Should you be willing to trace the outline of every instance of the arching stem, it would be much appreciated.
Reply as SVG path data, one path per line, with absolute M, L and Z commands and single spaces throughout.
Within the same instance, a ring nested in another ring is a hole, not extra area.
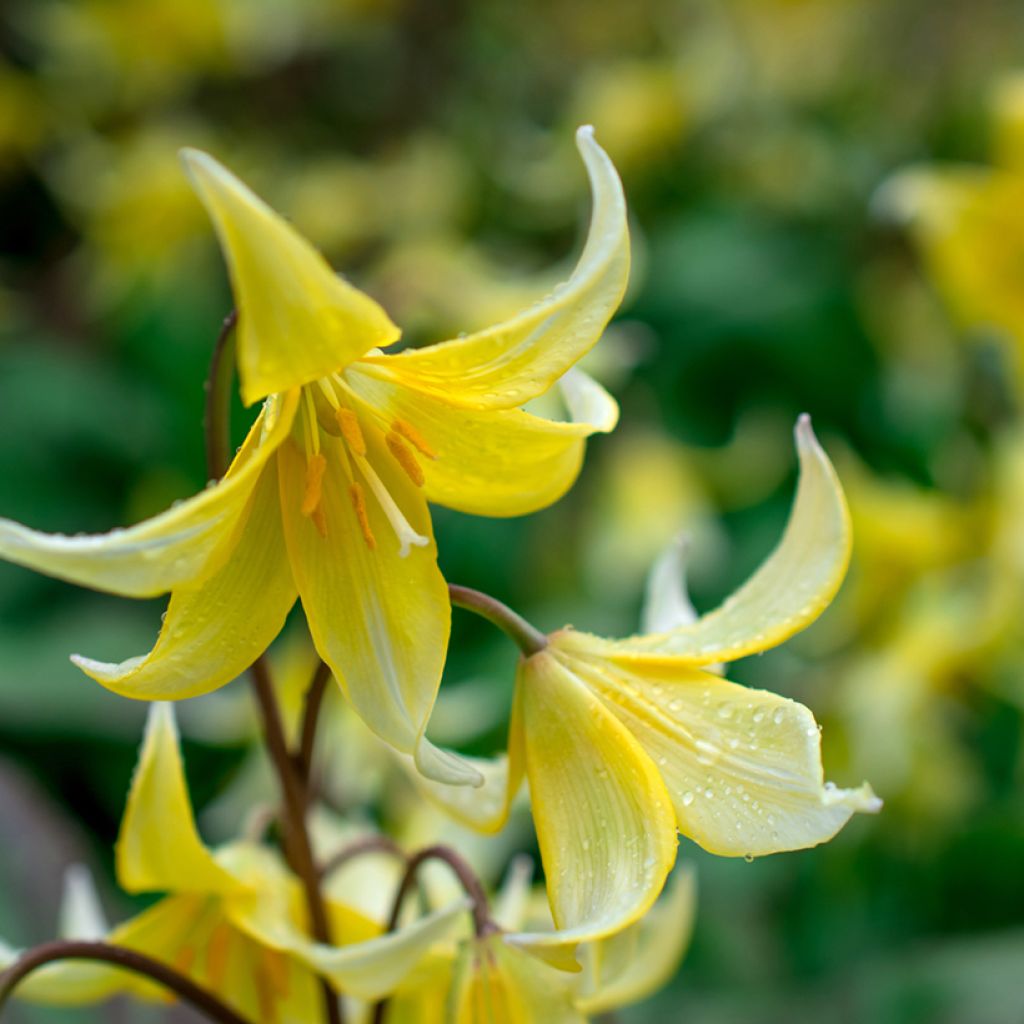
M 297 755 L 297 762 L 303 777 L 308 787 L 312 772 L 313 756 L 317 726 L 322 705 L 331 677 L 331 670 L 321 659 L 306 693 Z
M 420 867 L 428 861 L 437 860 L 446 863 L 456 876 L 471 901 L 475 935 L 480 938 L 498 931 L 499 927 L 491 918 L 488 900 L 482 884 L 476 874 L 464 859 L 452 849 L 443 845 L 436 845 L 420 849 L 408 859 L 406 870 L 395 896 L 387 927 L 388 934 L 396 929 L 404 901 L 415 883 Z M 370 1024 L 383 1024 L 389 999 L 385 998 L 379 1001 L 374 1008 Z
M 514 641 L 526 658 L 544 649 L 548 643 L 547 637 L 510 608 L 495 598 L 474 589 L 449 583 L 449 593 L 452 604 L 470 611 L 486 619 L 503 631 Z
M 137 951 L 97 941 L 64 940 L 43 944 L 28 951 L 0 977 L 0 1016 L 10 996 L 18 984 L 36 970 L 48 964 L 65 960 L 83 960 L 106 963 L 148 978 L 165 988 L 218 1024 L 251 1024 L 213 994 L 167 965 Z

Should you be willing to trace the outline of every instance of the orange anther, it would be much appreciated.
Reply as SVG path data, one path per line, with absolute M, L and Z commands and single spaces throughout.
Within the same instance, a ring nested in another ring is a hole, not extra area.
M 416 459 L 414 452 L 398 433 L 393 431 L 388 433 L 385 440 L 388 448 L 392 455 L 416 486 L 423 486 L 425 480 L 423 471 Z
M 350 495 L 360 528 L 368 547 L 373 551 L 376 547 L 376 540 L 370 526 L 364 491 L 360 483 L 352 483 L 349 489 Z
M 305 491 L 301 507 L 302 516 L 311 517 L 319 507 L 322 496 L 323 479 L 326 468 L 326 457 L 321 453 L 316 453 L 309 458 L 306 469 Z
M 289 961 L 282 953 L 264 947 L 263 954 L 263 972 L 270 984 L 272 989 L 278 996 L 286 997 L 290 989 L 289 970 Z
M 314 510 L 311 516 L 312 521 L 321 537 L 326 539 L 327 535 L 327 525 L 326 518 L 322 506 L 318 505 Z
M 205 956 L 206 975 L 209 985 L 215 991 L 221 989 L 227 974 L 228 960 L 232 936 L 231 927 L 225 922 L 221 922 L 213 930 L 208 941 Z
M 432 460 L 436 459 L 437 455 L 419 431 L 413 425 L 402 419 L 396 419 L 393 423 L 393 429 L 412 444 L 421 454 Z
M 366 454 L 367 446 L 356 414 L 350 409 L 342 407 L 335 410 L 335 416 L 344 439 L 355 454 L 362 456 Z
M 173 960 L 173 966 L 179 973 L 186 974 L 190 974 L 195 960 L 196 951 L 194 946 L 187 944 L 180 948 Z

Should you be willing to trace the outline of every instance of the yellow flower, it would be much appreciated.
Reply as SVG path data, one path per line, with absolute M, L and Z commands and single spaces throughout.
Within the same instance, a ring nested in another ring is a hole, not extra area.
M 664 985 L 677 969 L 691 934 L 695 908 L 695 879 L 692 870 L 681 871 L 657 905 L 639 921 L 615 935 L 578 946 L 575 953 L 582 967 L 568 959 L 569 972 L 537 958 L 518 944 L 516 934 L 537 911 L 541 926 L 550 930 L 550 917 L 542 893 L 529 892 L 532 865 L 523 873 L 516 861 L 494 904 L 494 919 L 502 930 L 463 941 L 458 949 L 446 956 L 435 951 L 418 966 L 389 1001 L 386 1024 L 422 1024 L 434 1021 L 447 1024 L 496 1024 L 501 1021 L 522 1024 L 582 1024 L 589 1014 L 606 1013 L 642 1000 Z
M 373 1000 L 393 989 L 455 923 L 463 907 L 456 903 L 391 935 L 381 936 L 382 925 L 337 900 L 328 900 L 328 913 L 339 948 L 314 944 L 304 936 L 304 901 L 298 882 L 288 873 L 275 851 L 242 841 L 210 851 L 198 835 L 187 789 L 171 705 L 153 704 L 116 849 L 117 876 L 122 887 L 131 892 L 164 892 L 168 894 L 145 912 L 109 931 L 89 905 L 96 902 L 80 879 L 73 879 L 65 914 L 64 938 L 98 939 L 141 952 L 170 965 L 214 993 L 247 1018 L 266 1024 L 304 1024 L 318 1019 L 322 1004 L 316 974 L 325 975 L 340 991 Z M 19 996 L 52 1005 L 77 1005 L 101 1001 L 122 993 L 157 999 L 167 995 L 152 983 L 103 964 L 67 961 L 41 968 L 18 988 Z M 8 949 L 0 957 L 0 970 L 14 960 L 15 952 Z
M 716 610 L 692 622 L 686 601 L 660 599 L 660 620 L 674 605 L 677 625 L 653 634 L 612 641 L 566 628 L 550 636 L 546 647 L 520 662 L 507 758 L 491 764 L 473 762 L 489 780 L 480 792 L 425 785 L 425 790 L 465 821 L 487 830 L 500 825 L 523 774 L 527 779 L 557 934 L 523 938 L 537 947 L 612 934 L 644 913 L 659 893 L 676 856 L 676 829 L 714 854 L 752 856 L 813 846 L 832 837 L 856 811 L 875 811 L 881 806 L 868 785 L 845 791 L 823 781 L 819 728 L 807 707 L 774 694 L 734 684 L 713 673 L 722 663 L 772 648 L 814 621 L 831 601 L 846 570 L 850 549 L 849 516 L 835 472 L 803 416 L 795 430 L 802 474 L 783 539 L 758 570 Z
M 399 751 L 414 753 L 421 772 L 451 782 L 479 782 L 477 774 L 431 746 L 422 735 L 438 688 L 451 621 L 446 586 L 438 568 L 427 501 L 486 516 L 530 513 L 556 500 L 571 485 L 580 467 L 586 435 L 614 427 L 618 409 L 608 394 L 572 366 L 596 342 L 623 295 L 630 258 L 624 200 L 615 170 L 586 127 L 577 136 L 595 196 L 590 235 L 573 276 L 532 308 L 477 334 L 427 348 L 385 355 L 377 347 L 395 342 L 399 332 L 376 303 L 335 275 L 319 254 L 284 221 L 211 157 L 190 151 L 185 160 L 222 240 L 239 312 L 237 347 L 243 397 L 248 404 L 270 396 L 224 479 L 212 488 L 131 529 L 90 537 L 50 536 L 0 520 L 0 556 L 53 575 L 123 595 L 142 597 L 172 591 L 159 640 L 150 654 L 113 665 L 75 657 L 84 671 L 116 693 L 143 699 L 177 699 L 212 691 L 239 675 L 275 638 L 298 594 L 315 644 L 367 725 Z M 560 382 L 573 422 L 551 422 L 518 408 Z

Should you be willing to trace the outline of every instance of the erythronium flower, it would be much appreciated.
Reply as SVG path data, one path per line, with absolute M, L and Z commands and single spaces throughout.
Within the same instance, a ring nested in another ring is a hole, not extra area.
M 218 231 L 230 271 L 238 312 L 238 360 L 244 401 L 266 403 L 224 479 L 207 491 L 131 529 L 90 537 L 51 536 L 0 520 L 0 556 L 71 581 L 129 596 L 151 596 L 171 590 L 171 601 L 157 642 L 151 653 L 115 665 L 76 657 L 81 669 L 115 692 L 143 699 L 178 699 L 211 691 L 239 675 L 274 640 L 298 594 L 316 647 L 370 728 L 396 749 L 414 754 L 423 773 L 451 782 L 480 782 L 474 771 L 428 744 L 423 735 L 440 679 L 451 621 L 446 586 L 437 566 L 427 501 L 478 514 L 504 516 L 534 512 L 561 497 L 579 472 L 585 436 L 614 427 L 618 409 L 603 389 L 572 367 L 599 337 L 622 297 L 628 275 L 629 249 L 622 184 L 588 127 L 577 134 L 593 190 L 594 209 L 587 243 L 572 277 L 531 309 L 477 334 L 423 349 L 384 355 L 399 333 L 377 303 L 336 276 L 312 246 L 208 154 L 186 151 L 185 163 Z M 549 390 L 559 380 L 573 421 L 556 423 L 524 412 L 521 405 Z
M 492 1024 L 509 1021 L 518 1024 L 583 1024 L 589 1014 L 610 1012 L 646 998 L 666 983 L 678 967 L 692 930 L 695 907 L 694 873 L 682 870 L 649 914 L 617 934 L 576 947 L 582 970 L 574 962 L 569 973 L 539 959 L 517 943 L 515 935 L 527 926 L 551 930 L 550 914 L 543 909 L 529 888 L 533 869 L 527 859 L 525 872 L 516 861 L 495 901 L 494 918 L 497 928 L 485 935 L 465 939 L 446 955 L 435 949 L 389 1000 L 384 1024 Z
M 848 512 L 835 472 L 812 432 L 807 416 L 795 428 L 801 479 L 782 541 L 754 574 L 716 610 L 693 621 L 686 601 L 661 598 L 659 614 L 668 626 L 674 606 L 677 625 L 657 633 L 612 641 L 567 628 L 549 636 L 546 646 L 520 661 L 507 759 L 474 762 L 488 783 L 479 791 L 424 784 L 425 790 L 460 818 L 485 830 L 499 826 L 524 773 L 527 778 L 557 934 L 522 937 L 523 943 L 540 946 L 610 934 L 640 917 L 656 898 L 675 859 L 677 830 L 715 854 L 747 857 L 813 846 L 832 837 L 856 811 L 877 811 L 881 805 L 867 784 L 847 791 L 823 782 L 819 729 L 810 711 L 794 701 L 727 681 L 712 671 L 723 663 L 772 648 L 814 621 L 831 601 L 847 568 L 851 543 Z
M 391 935 L 382 936 L 382 925 L 342 902 L 327 899 L 334 940 L 346 943 L 335 948 L 313 943 L 304 936 L 304 900 L 298 884 L 271 849 L 242 841 L 209 851 L 198 835 L 187 790 L 171 705 L 153 704 L 117 845 L 116 862 L 118 881 L 126 891 L 168 893 L 148 910 L 109 931 L 89 909 L 79 880 L 72 889 L 74 913 L 65 913 L 64 937 L 99 939 L 142 952 L 193 978 L 247 1018 L 266 1024 L 307 1024 L 318 1019 L 323 1007 L 316 975 L 326 976 L 339 991 L 370 1000 L 391 991 L 458 921 L 464 906 L 456 903 Z M 151 983 L 103 964 L 68 961 L 47 966 L 29 977 L 17 991 L 24 998 L 53 1005 L 81 1005 L 128 993 L 150 998 L 167 995 Z M 14 952 L 6 949 L 0 969 L 13 960 Z

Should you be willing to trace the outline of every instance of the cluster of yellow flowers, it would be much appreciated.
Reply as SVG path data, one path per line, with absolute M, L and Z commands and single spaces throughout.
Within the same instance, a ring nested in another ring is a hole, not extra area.
M 850 518 L 838 479 L 804 416 L 795 427 L 801 478 L 784 536 L 759 569 L 716 610 L 697 617 L 685 596 L 680 548 L 669 550 L 652 573 L 644 634 L 611 641 L 567 627 L 545 636 L 491 597 L 447 584 L 438 566 L 428 502 L 483 516 L 521 515 L 550 505 L 571 486 L 580 469 L 586 436 L 614 429 L 619 410 L 608 392 L 574 365 L 598 340 L 624 295 L 630 262 L 625 200 L 616 170 L 587 127 L 576 136 L 594 194 L 589 235 L 572 277 L 525 311 L 484 331 L 428 347 L 384 353 L 400 334 L 380 305 L 335 274 L 311 244 L 211 156 L 189 149 L 183 160 L 221 240 L 237 307 L 234 344 L 243 401 L 263 407 L 225 474 L 203 492 L 145 523 L 99 536 L 53 536 L 0 520 L 0 556 L 48 574 L 131 598 L 171 593 L 160 634 L 151 652 L 114 665 L 75 655 L 79 668 L 116 694 L 154 702 L 117 847 L 118 880 L 127 891 L 168 894 L 143 914 L 109 930 L 82 875 L 71 875 L 63 924 L 65 939 L 141 954 L 220 1000 L 222 1019 L 257 1021 L 574 1021 L 642 997 L 667 980 L 684 948 L 694 905 L 692 877 L 683 870 L 656 904 L 676 860 L 678 832 L 715 854 L 751 857 L 812 846 L 830 839 L 855 813 L 880 807 L 869 786 L 844 790 L 823 780 L 819 729 L 810 711 L 796 702 L 724 680 L 725 663 L 774 647 L 819 617 L 847 571 L 851 540 Z M 298 597 L 321 665 L 306 697 L 311 728 L 328 678 L 433 806 L 480 833 L 500 830 L 525 777 L 541 856 L 547 904 L 534 900 L 528 871 L 515 866 L 492 902 L 457 852 L 442 846 L 407 852 L 372 834 L 326 852 L 309 838 L 315 802 L 310 773 L 311 731 L 297 750 L 285 737 L 273 680 L 263 659 Z M 282 787 L 281 852 L 258 836 L 208 850 L 195 828 L 170 701 L 211 693 L 251 669 Z M 426 736 L 446 657 L 453 602 L 490 618 L 518 643 L 521 653 L 506 753 L 490 760 L 435 746 Z M 122 991 L 147 999 L 161 994 L 140 961 L 84 962 L 81 944 L 61 963 L 41 963 L 20 989 L 23 996 L 57 1004 L 94 1001 Z M 467 895 L 423 882 L 417 913 L 403 902 L 424 860 L 447 860 Z M 565 420 L 544 419 L 522 407 L 556 388 L 565 402 Z M 372 866 L 356 883 L 348 869 L 365 857 Z M 4 949 L 13 977 L 28 960 Z

